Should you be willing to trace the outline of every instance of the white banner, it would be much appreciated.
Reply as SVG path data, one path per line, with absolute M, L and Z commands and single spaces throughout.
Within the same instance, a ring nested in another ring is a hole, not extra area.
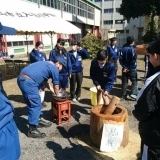
M 117 151 L 120 146 L 122 142 L 124 129 L 124 123 L 121 122 L 117 123 L 119 122 L 108 121 L 108 123 L 105 123 L 103 126 L 102 136 L 101 140 L 100 151 L 106 152 L 110 152 Z

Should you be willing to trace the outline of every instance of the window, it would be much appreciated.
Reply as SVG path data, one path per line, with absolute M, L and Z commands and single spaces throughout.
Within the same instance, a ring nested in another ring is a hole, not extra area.
M 123 20 L 115 20 L 115 24 L 124 24 L 125 21 Z
M 18 42 L 13 42 L 13 46 L 18 46 Z
M 10 47 L 12 47 L 12 43 L 11 42 L 7 42 L 7 46 Z
M 120 8 L 116 8 L 116 12 L 118 13 Z
M 43 5 L 46 5 L 46 0 L 42 0 Z
M 40 4 L 43 5 L 53 8 L 61 10 L 60 9 L 60 1 L 58 0 L 40 0 Z
M 124 30 L 116 30 L 116 33 L 124 33 Z
M 106 1 L 115 1 L 113 0 L 103 0 Z
M 104 9 L 104 13 L 113 13 L 113 8 L 109 8 L 111 9 Z
M 7 46 L 9 47 L 16 46 L 22 46 L 27 45 L 27 42 L 25 41 L 15 41 L 13 42 L 7 42 Z M 33 41 L 28 41 L 28 45 L 33 45 Z
M 37 0 L 28 0 L 28 1 L 37 3 Z
M 89 13 L 88 11 L 88 18 L 90 19 L 94 19 L 94 14 L 93 13 Z
M 19 41 L 19 46 L 23 46 L 24 45 L 23 41 Z
M 74 14 L 75 14 L 75 7 L 71 5 L 68 4 L 64 4 L 64 11 Z
M 95 0 L 95 2 L 101 2 L 103 0 Z
M 78 15 L 84 17 L 86 17 L 86 11 L 81 9 L 78 9 Z
M 28 45 L 33 45 L 33 41 L 28 41 Z M 25 45 L 27 45 L 27 41 L 25 41 Z
M 78 3 L 78 7 L 81 9 L 85 9 L 86 11 L 86 4 L 84 4 L 84 3 L 79 1 Z
M 88 18 L 90 19 L 94 19 L 94 8 L 90 6 L 88 6 Z
M 105 22 L 104 20 L 104 25 L 109 25 L 113 24 L 113 20 L 106 20 Z
M 50 7 L 51 7 L 51 0 L 47 0 L 47 6 Z

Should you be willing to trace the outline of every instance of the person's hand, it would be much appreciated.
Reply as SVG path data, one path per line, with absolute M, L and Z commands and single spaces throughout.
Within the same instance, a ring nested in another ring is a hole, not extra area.
M 127 73 L 129 70 L 125 68 L 124 67 L 123 72 Z
M 72 75 L 70 74 L 68 76 L 70 79 Z
M 39 88 L 39 92 L 42 92 L 44 90 L 40 89 Z
M 97 88 L 97 90 L 101 90 L 101 86 L 99 85 L 95 88 Z
M 108 92 L 106 91 L 104 91 L 103 94 L 104 96 L 108 96 Z

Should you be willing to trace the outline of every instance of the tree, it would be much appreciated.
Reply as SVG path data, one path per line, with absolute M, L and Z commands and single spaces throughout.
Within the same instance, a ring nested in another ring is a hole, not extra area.
M 124 18 L 128 20 L 129 22 L 130 18 L 137 18 L 141 16 L 148 16 L 150 17 L 150 21 L 147 27 L 146 35 L 150 37 L 155 34 L 155 25 L 154 18 L 156 15 L 160 15 L 160 0 L 129 0 L 122 0 L 122 3 L 119 10 L 119 13 L 124 16 Z M 147 41 L 151 39 L 149 38 L 144 38 L 148 40 Z
M 87 48 L 90 54 L 91 58 L 94 58 L 99 50 L 102 49 L 103 49 L 103 44 L 101 40 L 96 36 L 94 34 L 88 33 L 81 41 L 82 46 L 83 48 Z
M 101 39 L 103 41 L 107 40 L 108 38 L 108 30 L 105 26 L 104 28 L 100 29 Z
M 129 20 L 131 18 L 137 18 L 141 16 L 151 16 L 160 15 L 160 1 L 158 0 L 128 0 L 130 1 L 126 0 L 122 0 L 122 3 L 119 10 L 119 13 L 125 17 L 125 19 Z

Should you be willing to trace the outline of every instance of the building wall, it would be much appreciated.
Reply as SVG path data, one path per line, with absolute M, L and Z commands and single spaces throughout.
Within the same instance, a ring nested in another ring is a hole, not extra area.
M 101 22 L 101 30 L 105 29 L 106 30 L 110 31 L 106 37 L 110 38 L 114 36 L 116 36 L 119 42 L 118 42 L 121 47 L 123 46 L 123 45 L 126 41 L 127 36 L 132 35 L 130 36 L 134 36 L 136 42 L 140 40 L 140 36 L 142 33 L 142 28 L 144 28 L 144 17 L 141 17 L 137 19 L 131 19 L 129 23 L 127 23 L 126 19 L 125 21 L 122 14 L 121 16 L 118 12 L 118 7 L 119 9 L 122 2 L 122 0 L 94 0 L 94 2 L 98 5 L 102 7 Z
M 49 13 L 73 23 L 75 25 L 82 30 L 82 34 L 81 35 L 77 35 L 77 40 L 80 40 L 85 34 L 86 29 L 90 28 L 90 26 L 94 26 L 99 27 L 100 25 L 100 14 L 101 10 L 98 8 L 90 4 L 85 1 L 77 1 L 79 3 L 84 4 L 84 10 L 80 8 L 80 6 L 76 4 L 71 6 L 73 10 L 70 10 L 69 6 L 70 7 L 72 3 L 69 3 L 68 0 L 65 0 L 61 10 L 57 6 L 57 10 L 56 8 L 52 8 L 50 3 L 50 7 L 43 5 L 38 5 L 38 0 L 36 4 L 36 0 L 17 0 L 17 2 L 19 2 L 17 10 L 23 12 L 23 7 L 28 8 L 28 12 L 31 12 L 35 10 L 39 10 L 40 13 Z M 14 55 L 25 53 L 27 52 L 26 42 L 25 41 L 25 37 L 23 36 L 7 36 L 8 51 L 9 55 L 12 54 L 16 54 Z M 44 44 L 44 50 L 51 50 L 52 48 L 50 35 L 42 35 L 38 36 L 43 38 L 39 40 L 42 40 Z M 33 49 L 34 45 L 34 36 L 29 36 L 28 41 L 29 41 L 29 45 L 28 46 L 29 52 Z M 52 40 L 53 38 L 53 46 L 55 46 L 57 39 L 57 37 L 61 36 L 62 37 L 66 37 L 66 35 L 60 35 L 54 34 Z M 14 12 L 17 9 L 13 8 L 12 8 Z M 61 2 L 57 0 L 57 4 Z M 96 16 L 95 17 L 92 15 L 96 14 Z M 68 46 L 68 43 L 66 43 L 66 46 Z M 73 2 L 77 0 L 75 0 L 71 1 Z M 40 2 L 44 2 L 42 1 L 40 0 Z M 87 13 L 84 15 L 82 14 Z

